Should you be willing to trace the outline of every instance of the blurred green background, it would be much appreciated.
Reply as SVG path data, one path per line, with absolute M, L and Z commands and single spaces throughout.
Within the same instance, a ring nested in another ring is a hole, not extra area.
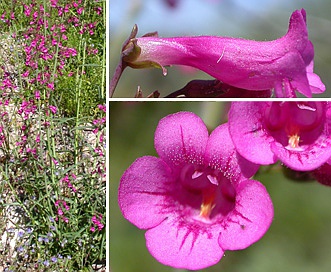
M 297 9 L 305 8 L 307 13 L 307 20 L 310 39 L 313 43 L 315 48 L 315 71 L 321 78 L 327 88 L 326 92 L 317 97 L 331 97 L 331 81 L 330 72 L 331 56 L 330 52 L 331 42 L 331 21 L 330 16 L 331 0 L 249 0 L 177 0 L 178 6 L 172 9 L 165 4 L 166 0 L 112 0 L 110 6 L 110 75 L 111 77 L 120 57 L 120 52 L 122 44 L 129 35 L 134 24 L 138 24 L 138 37 L 150 32 L 158 31 L 160 37 L 199 35 L 206 35 L 229 36 L 257 40 L 273 40 L 282 36 L 287 32 L 289 19 L 293 11 Z M 168 74 L 165 78 L 160 69 L 145 69 L 139 70 L 127 68 L 124 72 L 113 97 L 134 97 L 138 85 L 142 88 L 144 97 L 158 89 L 162 97 L 182 88 L 189 81 L 193 79 L 210 79 L 210 77 L 202 72 L 181 69 L 172 67 L 168 69 Z
M 200 271 L 209 272 L 219 271 L 228 272 L 250 271 L 255 272 L 275 271 L 308 272 L 312 271 L 327 272 L 331 271 L 331 236 L 329 232 L 331 228 L 331 188 L 321 185 L 316 182 L 303 182 L 293 181 L 285 178 L 280 166 L 275 166 L 270 169 L 266 166 L 254 177 L 267 187 L 274 204 L 275 216 L 270 229 L 262 239 L 245 250 L 239 251 L 226 251 L 225 255 L 217 265 Z M 217 125 L 226 121 L 229 104 L 225 102 L 110 102 L 110 128 L 109 133 L 110 141 L 110 166 L 109 170 L 110 184 L 110 264 L 112 272 L 178 272 L 186 270 L 177 270 L 158 263 L 148 252 L 145 245 L 144 230 L 140 230 L 123 218 L 117 203 L 117 191 L 120 178 L 123 173 L 136 158 L 145 155 L 157 156 L 153 146 L 154 132 L 159 120 L 166 115 L 179 111 L 192 111 L 199 115 L 205 122 L 209 130 L 213 130 Z

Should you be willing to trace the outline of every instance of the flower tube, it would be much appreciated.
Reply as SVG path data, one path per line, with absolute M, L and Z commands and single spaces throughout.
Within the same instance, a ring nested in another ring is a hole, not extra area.
M 227 37 L 207 36 L 162 38 L 152 35 L 129 39 L 123 48 L 122 59 L 126 65 L 135 68 L 158 67 L 163 69 L 163 73 L 166 74 L 165 66 L 174 65 L 184 65 L 197 68 L 226 84 L 239 88 L 258 91 L 269 89 L 273 89 L 276 97 L 296 97 L 296 91 L 308 97 L 325 91 L 325 86 L 317 75 L 313 73 L 313 65 L 314 51 L 312 43 L 308 38 L 305 9 L 294 11 L 290 19 L 288 32 L 281 38 L 271 41 L 258 41 Z

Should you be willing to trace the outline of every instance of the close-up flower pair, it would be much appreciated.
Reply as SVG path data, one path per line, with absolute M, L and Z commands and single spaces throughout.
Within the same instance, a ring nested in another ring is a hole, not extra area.
M 158 156 L 144 156 L 135 160 L 123 174 L 119 187 L 118 202 L 124 217 L 139 228 L 147 230 L 145 236 L 147 249 L 157 260 L 163 264 L 177 268 L 195 270 L 211 266 L 219 262 L 225 251 L 245 249 L 260 239 L 266 232 L 272 223 L 274 215 L 273 204 L 265 186 L 252 178 L 261 165 L 271 165 L 279 161 L 287 168 L 297 171 L 311 171 L 312 175 L 322 166 L 327 165 L 331 158 L 330 125 L 330 104 L 326 102 L 232 102 L 228 115 L 228 122 L 218 126 L 210 133 L 201 118 L 192 112 L 183 111 L 167 115 L 158 122 L 154 137 L 154 145 Z

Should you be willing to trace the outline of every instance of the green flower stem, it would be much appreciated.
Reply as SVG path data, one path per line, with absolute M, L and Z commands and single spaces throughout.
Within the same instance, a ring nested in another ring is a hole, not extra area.
M 106 70 L 106 35 L 104 35 L 103 43 L 103 47 L 102 64 L 102 70 L 101 87 L 101 98 L 102 100 L 105 99 L 103 90 L 105 89 Z M 103 16 L 103 21 L 105 27 L 106 25 L 106 1 L 103 1 L 103 11 L 104 9 Z
M 76 80 L 76 115 L 75 126 L 74 147 L 75 145 L 74 157 L 76 168 L 78 164 L 78 154 L 79 148 L 78 144 L 79 132 L 79 122 L 80 112 L 81 96 L 83 76 L 84 75 L 85 67 L 86 49 L 87 45 L 81 34 L 80 36 L 79 57 L 82 51 L 82 60 L 79 59 L 79 61 L 82 61 L 81 69 L 78 69 L 81 67 L 77 67 Z M 84 1 L 84 7 L 86 7 L 86 1 Z M 82 15 L 84 16 L 85 10 L 84 8 Z

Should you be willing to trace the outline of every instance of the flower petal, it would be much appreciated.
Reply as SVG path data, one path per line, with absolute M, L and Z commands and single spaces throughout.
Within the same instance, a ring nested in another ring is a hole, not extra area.
M 238 153 L 236 151 L 230 136 L 228 129 L 228 124 L 226 123 L 222 125 L 217 127 L 211 134 L 208 141 L 206 151 L 205 158 L 206 162 L 211 168 L 215 169 L 219 169 L 223 172 L 225 176 L 229 176 L 232 180 L 235 177 L 241 177 L 242 175 L 247 178 L 251 177 L 255 174 L 259 167 L 259 165 L 253 163 L 245 159 Z
M 253 163 L 267 165 L 277 162 L 277 158 L 271 150 L 270 147 L 270 143 L 274 141 L 273 137 L 269 136 L 263 128 L 262 125 L 262 121 L 265 107 L 267 106 L 266 102 L 232 102 L 232 104 L 229 113 L 229 131 L 233 142 L 238 152 L 245 158 Z
M 293 12 L 290 18 L 289 23 L 289 28 L 287 33 L 284 37 L 284 39 L 287 39 L 288 45 L 289 43 L 291 47 L 297 48 L 296 49 L 301 52 L 305 50 L 307 51 L 304 53 L 310 53 L 307 50 L 308 32 L 306 22 L 306 11 L 303 9 L 300 10 L 297 10 Z M 311 58 L 309 59 L 313 58 L 313 54 L 308 56 Z
M 318 139 L 308 146 L 303 150 L 288 149 L 281 144 L 277 142 L 271 143 L 271 149 L 278 158 L 283 163 L 290 168 L 294 170 L 301 171 L 309 171 L 317 168 L 327 161 L 331 155 L 331 139 L 325 135 L 321 135 Z
M 318 93 L 316 94 L 323 93 L 326 89 L 326 87 L 325 86 L 318 75 L 314 73 L 313 72 L 313 68 L 314 64 L 313 59 L 309 65 L 308 65 L 306 69 L 307 71 L 307 75 L 309 83 L 312 93 Z
M 119 205 L 124 217 L 139 228 L 144 229 L 150 228 L 156 226 L 166 218 L 167 214 L 163 213 L 162 209 L 167 195 L 166 188 L 167 184 L 173 182 L 173 177 L 170 169 L 161 159 L 150 156 L 145 156 L 140 158 L 139 158 L 126 170 L 121 179 L 119 189 Z
M 186 222 L 181 224 L 179 218 L 167 218 L 158 226 L 147 231 L 145 235 L 146 239 L 147 247 L 151 254 L 161 263 L 177 268 L 195 270 L 201 269 L 216 264 L 222 257 L 224 252 L 220 247 L 218 243 L 220 228 L 218 225 L 205 226 L 192 223 L 190 224 Z
M 190 112 L 180 112 L 166 116 L 162 119 L 161 119 L 156 129 L 154 141 L 156 150 L 159 155 L 169 166 L 173 165 L 177 166 L 183 163 L 201 164 L 203 161 L 203 157 L 208 139 L 208 131 L 204 123 L 200 117 Z
M 240 183 L 237 188 L 236 205 L 233 211 L 228 214 L 227 221 L 225 222 L 224 229 L 221 233 L 219 239 L 220 246 L 225 250 L 238 250 L 246 248 L 257 241 L 263 236 L 270 226 L 272 222 L 274 212 L 273 211 L 273 205 L 268 193 L 263 185 L 257 181 L 253 180 L 247 180 Z

